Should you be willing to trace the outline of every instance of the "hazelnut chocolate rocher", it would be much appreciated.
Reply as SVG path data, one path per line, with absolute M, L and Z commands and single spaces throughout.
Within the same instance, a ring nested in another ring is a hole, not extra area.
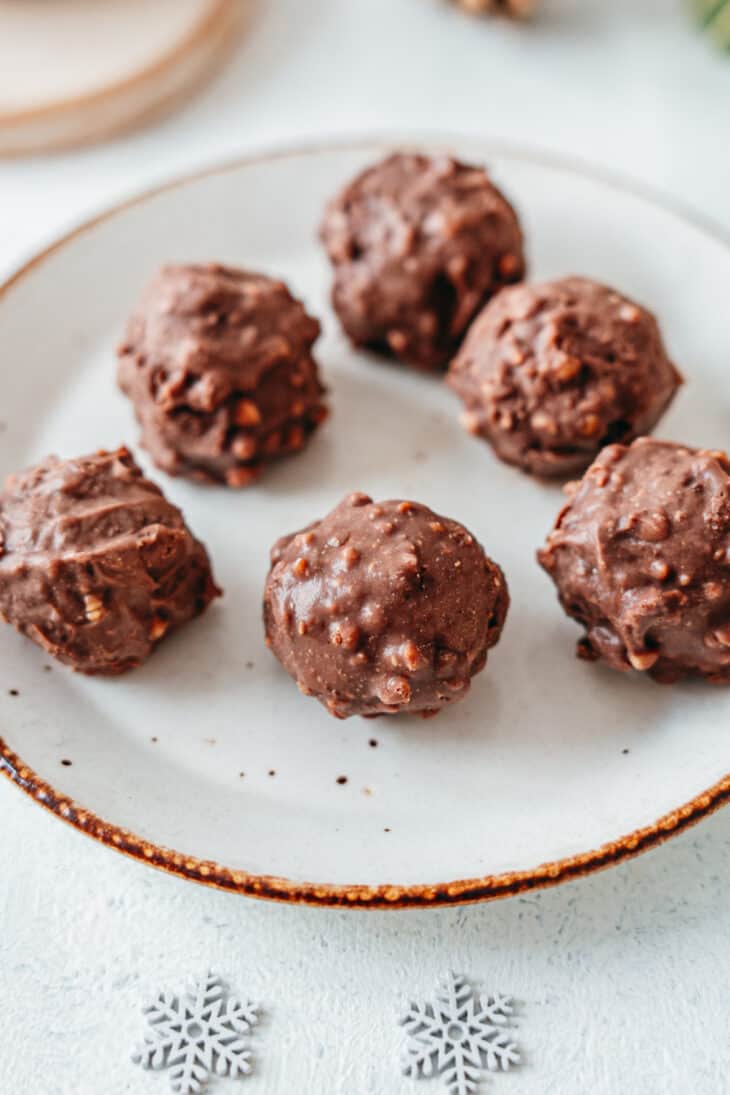
M 271 567 L 264 590 L 264 615 L 267 644 L 305 695 L 315 696 L 335 717 L 408 713 L 434 714 L 446 704 L 465 697 L 472 677 L 485 666 L 488 650 L 498 642 L 510 601 L 503 573 L 462 525 L 411 501 L 386 501 L 376 505 L 367 495 L 356 493 L 345 498 L 330 514 L 298 533 L 282 538 L 273 546 Z
M 602 658 L 614 669 L 646 671 L 659 682 L 671 682 L 690 674 L 721 684 L 730 684 L 730 462 L 724 452 L 692 449 L 681 445 L 641 437 L 628 447 L 614 445 L 604 449 L 579 483 L 571 484 L 571 498 L 559 516 L 545 546 L 538 554 L 539 561 L 555 582 L 563 609 L 586 629 L 578 648 L 579 655 L 588 659 Z
M 8 478 L 0 499 L 0 616 L 64 663 L 86 674 L 118 674 L 141 664 L 166 635 L 206 609 L 210 601 L 221 594 L 214 582 L 206 549 L 189 531 L 180 511 L 166 500 L 157 486 L 145 478 L 126 448 L 63 461 L 52 456 L 36 467 Z
M 482 168 L 461 163 L 446 156 L 433 157 L 399 152 L 362 172 L 327 206 L 320 233 L 334 270 L 332 303 L 347 335 L 355 345 L 369 347 L 428 371 L 445 367 L 480 307 L 505 284 L 521 280 L 525 271 L 522 234 L 516 213 Z
M 327 414 L 317 367 L 311 351 L 321 328 L 280 280 L 215 264 L 164 266 L 148 286 L 137 309 L 128 322 L 125 338 L 119 349 L 118 379 L 120 387 L 131 400 L 142 429 L 142 442 L 159 467 L 170 474 L 242 488 L 255 480 L 268 461 L 300 450 Z
M 614 442 L 626 442 L 651 430 L 669 405 L 682 379 L 667 355 L 656 319 L 649 311 L 608 287 L 582 277 L 568 277 L 556 281 L 506 288 L 478 315 L 448 372 L 448 383 L 465 404 L 462 420 L 469 431 L 489 441 L 500 458 L 526 471 L 543 477 L 572 475 L 583 471 L 604 445 Z

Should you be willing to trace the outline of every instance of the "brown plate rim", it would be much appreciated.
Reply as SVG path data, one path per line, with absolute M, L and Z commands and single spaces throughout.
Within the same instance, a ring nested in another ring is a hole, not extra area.
M 614 866 L 674 837 L 730 802 L 730 772 L 714 785 L 656 821 L 587 852 L 542 864 L 534 868 L 442 883 L 409 885 L 387 884 L 377 886 L 320 884 L 236 870 L 159 846 L 101 818 L 55 789 L 21 760 L 0 737 L 0 772 L 40 805 L 81 832 L 130 857 L 187 880 L 252 897 L 283 902 L 334 907 L 384 909 L 432 907 L 488 901 L 559 884 Z M 275 159 L 316 155 L 326 151 L 411 146 L 441 147 L 467 140 L 481 146 L 487 155 L 500 155 L 587 177 L 659 207 L 688 224 L 718 244 L 730 249 L 730 237 L 723 229 L 667 195 L 612 171 L 555 153 L 467 133 L 455 134 L 426 133 L 404 136 L 379 134 L 350 139 L 303 143 L 255 152 L 179 176 L 116 204 L 80 223 L 29 259 L 0 285 L 0 298 L 29 273 L 74 239 L 113 217 L 160 194 L 203 178 Z

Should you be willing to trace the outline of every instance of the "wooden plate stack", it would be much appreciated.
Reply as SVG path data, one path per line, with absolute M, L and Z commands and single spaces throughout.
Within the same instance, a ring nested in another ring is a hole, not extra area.
M 237 0 L 72 0 L 0 0 L 0 156 L 20 155 L 81 144 L 105 138 L 171 109 L 211 73 L 234 38 L 240 10 Z

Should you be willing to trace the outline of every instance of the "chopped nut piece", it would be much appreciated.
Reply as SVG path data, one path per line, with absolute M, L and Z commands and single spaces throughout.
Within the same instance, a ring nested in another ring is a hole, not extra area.
M 671 530 L 670 522 L 665 513 L 660 511 L 638 514 L 636 522 L 638 536 L 642 539 L 649 542 L 661 542 L 667 539 Z
M 150 624 L 149 633 L 150 640 L 154 642 L 158 641 L 164 636 L 168 629 L 169 625 L 168 621 L 159 616 L 154 616 Z
M 84 603 L 85 615 L 88 622 L 95 623 L 102 619 L 105 614 L 105 610 L 102 600 L 94 594 L 86 594 L 84 597 Z
M 596 414 L 588 414 L 582 421 L 579 428 L 580 432 L 583 436 L 590 437 L 594 436 L 599 433 L 601 426 L 601 420 Z
M 352 546 L 347 546 L 343 552 L 343 558 L 348 568 L 355 566 L 360 559 L 360 552 Z
M 670 574 L 670 568 L 665 561 L 657 559 L 652 562 L 650 566 L 650 575 L 660 581 L 664 581 Z
M 555 421 L 542 411 L 534 413 L 531 417 L 530 424 L 534 430 L 547 433 L 552 436 L 557 435 L 558 430 Z
M 412 692 L 410 684 L 406 678 L 402 676 L 390 676 L 383 684 L 380 689 L 379 696 L 383 703 L 390 705 L 404 705 L 410 702 Z
M 639 323 L 641 316 L 640 309 L 634 305 L 630 304 L 625 304 L 620 310 L 620 317 L 626 322 L 633 325 Z
M 295 561 L 292 566 L 293 573 L 300 579 L 306 577 L 309 572 L 309 565 L 307 561 L 304 557 L 300 556 Z
M 387 333 L 387 342 L 394 353 L 402 353 L 406 348 L 408 344 L 408 339 L 405 333 L 399 330 L 392 330 Z
M 427 660 L 417 646 L 412 640 L 408 640 L 401 648 L 401 657 L 404 665 L 413 673 L 427 664 Z
M 522 268 L 522 260 L 517 256 L 510 253 L 506 253 L 500 257 L 498 264 L 500 275 L 507 280 L 511 280 Z
M 305 433 L 301 426 L 291 426 L 287 432 L 285 442 L 286 449 L 297 450 L 303 447 L 305 440 Z
M 262 420 L 261 412 L 257 406 L 252 400 L 246 399 L 240 399 L 236 405 L 234 412 L 234 420 L 238 426 L 254 426 L 260 424 Z
M 638 671 L 645 671 L 651 669 L 655 664 L 659 657 L 659 653 L 654 651 L 634 652 L 628 651 L 628 658 L 633 668 Z
M 358 628 L 352 624 L 344 623 L 334 623 L 330 629 L 330 641 L 336 645 L 341 645 L 348 650 L 355 650 L 359 644 L 360 640 L 360 633 Z
M 243 488 L 253 483 L 259 477 L 260 471 L 259 467 L 249 466 L 238 466 L 227 469 L 225 476 L 226 482 L 231 488 Z
M 581 369 L 582 365 L 581 360 L 575 357 L 565 356 L 557 365 L 553 371 L 555 377 L 561 381 L 566 382 L 577 376 Z
M 231 445 L 231 451 L 235 458 L 243 462 L 251 460 L 255 456 L 257 449 L 257 443 L 255 437 L 244 435 L 240 435 L 234 439 Z

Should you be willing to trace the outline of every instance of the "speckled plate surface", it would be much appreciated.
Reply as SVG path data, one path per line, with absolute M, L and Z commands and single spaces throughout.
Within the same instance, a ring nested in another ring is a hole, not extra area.
M 680 830 L 730 797 L 730 691 L 693 683 L 667 688 L 574 659 L 577 628 L 560 613 L 552 585 L 533 559 L 563 500 L 559 489 L 532 481 L 500 463 L 457 425 L 458 403 L 440 382 L 351 351 L 327 307 L 328 271 L 315 234 L 323 202 L 354 171 L 387 150 L 382 141 L 254 158 L 174 183 L 99 217 L 30 262 L 0 292 L 0 339 L 5 379 L 0 417 L 0 472 L 7 473 L 52 452 L 69 456 L 127 441 L 139 453 L 131 409 L 114 385 L 114 345 L 143 281 L 160 262 L 217 259 L 282 275 L 325 323 L 318 354 L 331 393 L 332 417 L 305 453 L 275 468 L 258 486 L 237 494 L 155 476 L 208 545 L 226 597 L 201 619 L 165 643 L 145 667 L 117 680 L 87 679 L 70 673 L 8 627 L 0 628 L 0 715 L 5 773 L 48 808 L 106 843 L 186 877 L 255 895 L 332 904 L 412 905 L 483 899 L 558 881 L 617 861 Z M 410 496 L 466 523 L 507 572 L 513 600 L 504 635 L 465 702 L 435 718 L 337 722 L 300 693 L 263 646 L 259 603 L 272 540 L 322 514 L 353 488 L 381 497 Z M 614 283 L 659 313 L 671 352 L 689 380 L 660 428 L 662 436 L 695 444 L 727 446 L 730 412 L 727 318 L 730 248 L 709 231 L 641 193 L 585 170 L 460 138 L 438 146 L 485 163 L 522 214 L 535 278 L 582 272 Z

